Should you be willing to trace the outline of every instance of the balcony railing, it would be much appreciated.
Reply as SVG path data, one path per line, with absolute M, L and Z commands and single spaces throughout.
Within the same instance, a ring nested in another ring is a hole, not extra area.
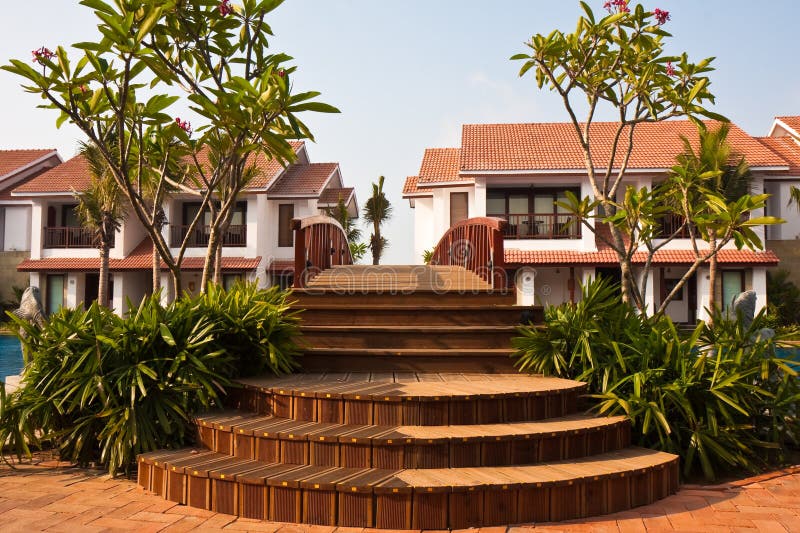
M 665 238 L 669 237 L 675 234 L 675 238 L 690 238 L 690 229 L 688 225 L 684 225 L 684 217 L 676 214 L 667 214 L 661 221 L 662 228 L 660 237 Z
M 95 233 L 91 230 L 79 226 L 77 227 L 45 227 L 43 231 L 43 244 L 44 248 L 91 248 L 96 246 Z M 114 246 L 112 238 L 111 246 Z
M 210 234 L 210 226 L 196 226 L 189 234 L 189 226 L 170 225 L 170 239 L 172 247 L 179 247 L 188 236 L 188 247 L 203 247 L 208 245 Z M 242 247 L 246 246 L 247 234 L 247 225 L 231 225 L 223 236 L 223 245 L 233 247 Z
M 581 239 L 581 227 L 577 216 L 572 214 L 534 213 L 527 214 L 490 214 L 487 216 L 507 219 L 508 223 L 503 236 L 508 239 Z

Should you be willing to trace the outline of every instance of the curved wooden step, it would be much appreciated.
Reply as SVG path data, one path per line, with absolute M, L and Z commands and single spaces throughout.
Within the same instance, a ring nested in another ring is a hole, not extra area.
M 153 452 L 139 456 L 138 484 L 177 503 L 256 519 L 335 526 L 430 529 L 475 527 L 538 521 L 555 521 L 620 511 L 650 503 L 677 490 L 678 457 L 670 454 L 638 448 L 629 449 L 580 459 L 527 466 L 412 470 L 371 469 L 291 465 L 247 460 L 195 449 L 167 452 Z
M 491 292 L 487 291 L 460 293 L 456 292 L 425 290 L 416 289 L 412 290 L 380 290 L 373 289 L 363 290 L 354 288 L 339 290 L 310 288 L 293 290 L 290 297 L 293 307 L 302 308 L 309 305 L 322 305 L 339 306 L 344 309 L 354 306 L 368 305 L 377 306 L 415 306 L 438 305 L 443 306 L 474 305 L 505 305 L 512 306 L 516 304 L 516 294 L 496 291 Z
M 508 374 L 408 373 L 312 373 L 240 379 L 238 388 L 229 389 L 228 407 L 297 420 L 343 424 L 386 425 L 424 425 L 485 424 L 534 420 L 563 416 L 575 412 L 578 398 L 586 388 L 585 383 L 557 378 Z
M 570 459 L 622 449 L 630 444 L 630 425 L 625 417 L 601 417 L 579 414 L 533 422 L 498 424 L 443 426 L 383 426 L 338 424 L 299 421 L 280 417 L 254 415 L 232 411 L 203 415 L 195 419 L 200 441 L 207 449 L 241 458 L 272 462 L 383 469 L 444 468 L 519 465 Z
M 413 325 L 302 325 L 301 329 L 302 335 L 301 342 L 317 351 L 324 348 L 341 349 L 378 349 L 386 351 L 414 349 L 419 350 L 437 349 L 490 350 L 505 350 L 507 354 L 511 352 L 511 338 L 518 335 L 516 325 L 497 326 L 473 325 L 460 327 L 423 325 Z
M 450 305 L 406 306 L 356 305 L 350 306 L 345 313 L 339 305 L 309 304 L 304 307 L 300 317 L 304 324 L 345 326 L 350 325 L 391 325 L 422 324 L 432 326 L 447 326 L 456 327 L 478 325 L 488 326 L 493 325 L 517 325 L 529 320 L 540 324 L 543 320 L 543 311 L 541 307 L 529 308 L 506 305 Z

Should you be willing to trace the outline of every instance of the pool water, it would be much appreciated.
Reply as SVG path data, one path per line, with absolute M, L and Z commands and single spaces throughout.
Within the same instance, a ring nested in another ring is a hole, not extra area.
M 19 340 L 14 335 L 0 335 L 0 381 L 5 381 L 6 376 L 14 375 L 18 375 L 21 371 L 23 367 L 23 361 L 21 348 Z

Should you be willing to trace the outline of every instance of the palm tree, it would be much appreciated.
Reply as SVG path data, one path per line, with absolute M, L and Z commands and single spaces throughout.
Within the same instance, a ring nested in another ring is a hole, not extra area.
M 698 129 L 699 141 L 697 152 L 686 137 L 682 137 L 685 150 L 678 157 L 679 163 L 687 166 L 696 177 L 703 179 L 700 188 L 719 195 L 730 203 L 750 193 L 751 171 L 743 156 L 737 155 L 727 140 L 730 129 L 729 123 L 722 123 L 717 130 L 710 130 L 704 127 Z M 709 260 L 709 309 L 713 310 L 716 305 L 716 281 L 718 270 L 717 257 L 715 253 Z M 717 244 L 717 234 L 714 228 L 708 230 L 708 243 L 713 250 Z
M 378 265 L 384 250 L 388 245 L 388 240 L 381 235 L 381 225 L 391 217 L 392 211 L 391 205 L 383 190 L 384 180 L 384 176 L 380 176 L 377 183 L 372 183 L 372 195 L 366 202 L 364 206 L 363 215 L 366 223 L 373 225 L 373 232 L 370 236 L 369 247 L 371 251 L 373 260 L 373 265 Z
M 333 218 L 339 222 L 345 232 L 351 254 L 352 259 L 354 263 L 360 260 L 366 252 L 366 244 L 359 242 L 362 236 L 362 230 L 354 223 L 354 219 L 351 218 L 346 205 L 344 199 L 340 198 L 336 207 L 327 209 L 327 215 Z
M 78 201 L 76 213 L 83 226 L 94 232 L 95 242 L 99 250 L 101 262 L 100 266 L 98 290 L 98 304 L 108 306 L 109 253 L 114 239 L 115 233 L 120 227 L 125 214 L 123 203 L 123 195 L 117 184 L 109 173 L 108 167 L 99 150 L 95 145 L 88 143 L 80 143 L 80 153 L 87 162 L 91 176 L 91 182 L 87 190 L 74 193 Z

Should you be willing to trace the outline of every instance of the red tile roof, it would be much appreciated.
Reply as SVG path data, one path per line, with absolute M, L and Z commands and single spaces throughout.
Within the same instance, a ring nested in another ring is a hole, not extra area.
M 422 190 L 418 188 L 418 184 L 419 176 L 408 176 L 405 181 L 402 193 L 405 197 L 406 195 L 413 196 L 432 196 L 430 189 Z
M 83 156 L 79 155 L 44 173 L 25 184 L 15 189 L 17 196 L 27 193 L 64 193 L 85 190 L 90 183 L 91 178 L 87 164 Z M 260 152 L 255 158 L 255 162 L 259 169 L 259 173 L 252 179 L 245 190 L 264 189 L 284 168 L 281 163 L 274 159 L 270 159 Z M 291 144 L 296 153 L 304 146 L 303 142 L 292 140 Z M 202 165 L 207 159 L 207 152 L 203 151 L 197 156 Z
M 758 137 L 756 138 L 789 163 L 789 171 L 795 173 L 800 173 L 800 144 L 790 136 L 785 136 L 781 137 Z
M 0 150 L 0 178 L 13 174 L 20 169 L 50 154 L 57 153 L 54 149 L 27 149 L 23 150 Z
M 571 123 L 529 123 L 525 124 L 469 124 L 463 126 L 460 165 L 460 171 L 547 170 L 584 170 L 584 160 L 577 135 Z M 694 141 L 697 137 L 697 130 L 694 124 L 688 121 L 666 121 L 655 123 L 638 124 L 634 132 L 634 148 L 628 166 L 633 169 L 669 168 L 675 164 L 675 156 L 683 150 L 681 134 Z M 785 162 L 779 156 L 732 123 L 728 139 L 735 149 L 743 155 L 751 166 L 786 166 Z M 605 167 L 609 161 L 613 136 L 618 124 L 613 122 L 598 122 L 592 124 L 593 150 L 595 165 Z M 619 163 L 627 143 L 623 138 L 615 162 L 616 167 Z M 708 123 L 708 127 L 714 127 L 714 123 Z
M 268 272 L 274 274 L 293 274 L 294 270 L 294 261 L 290 259 L 285 260 L 281 259 L 276 259 L 272 261 L 267 269 Z
M 100 258 L 56 258 L 52 257 L 43 259 L 26 259 L 17 266 L 17 270 L 22 272 L 39 271 L 55 271 L 59 272 L 78 271 L 78 272 L 99 270 L 100 264 Z M 145 238 L 126 258 L 109 260 L 110 271 L 127 271 L 150 270 L 152 266 L 152 243 L 149 238 Z M 255 270 L 259 265 L 261 258 L 222 257 L 222 270 L 229 271 L 244 271 Z M 181 270 L 202 270 L 204 263 L 204 257 L 185 257 L 182 262 Z M 162 261 L 161 268 L 166 270 L 166 266 Z
M 775 118 L 780 121 L 784 124 L 793 130 L 796 135 L 800 135 L 800 116 L 780 116 Z
M 249 165 L 255 165 L 258 169 L 258 173 L 254 176 L 248 184 L 245 190 L 252 190 L 263 189 L 269 185 L 285 168 L 278 160 L 269 157 L 262 152 L 259 152 L 249 158 Z M 202 166 L 208 165 L 208 150 L 202 150 L 198 155 L 198 160 Z M 293 151 L 297 154 L 304 145 L 304 141 L 290 141 Z
M 430 148 L 425 150 L 419 173 L 419 183 L 443 182 L 460 181 L 472 178 L 467 178 L 459 176 L 459 166 L 460 148 Z
M 291 165 L 269 189 L 267 194 L 271 197 L 283 197 L 287 198 L 312 195 L 318 196 L 331 176 L 338 167 L 338 163 L 312 163 L 305 165 Z
M 350 187 L 346 188 L 333 188 L 329 187 L 322 191 L 318 203 L 324 205 L 336 205 L 342 199 L 347 205 L 354 192 L 354 188 Z
M 24 184 L 14 189 L 14 196 L 23 196 L 27 193 L 68 193 L 85 190 L 91 184 L 91 177 L 88 164 L 83 156 L 78 155 L 43 173 Z
M 531 250 L 505 249 L 505 263 L 510 264 L 568 265 L 573 264 L 596 265 L 612 265 L 620 263 L 616 254 L 612 249 L 605 249 L 594 252 L 584 252 L 565 250 Z M 776 254 L 769 250 L 758 252 L 747 250 L 741 250 L 723 249 L 718 253 L 717 257 L 719 264 L 738 264 L 742 265 L 753 264 L 769 266 L 776 266 L 779 260 Z M 695 259 L 694 252 L 690 250 L 659 250 L 654 257 L 653 264 L 663 265 L 682 264 L 692 264 Z M 634 258 L 634 263 L 645 263 L 645 253 L 635 253 Z

